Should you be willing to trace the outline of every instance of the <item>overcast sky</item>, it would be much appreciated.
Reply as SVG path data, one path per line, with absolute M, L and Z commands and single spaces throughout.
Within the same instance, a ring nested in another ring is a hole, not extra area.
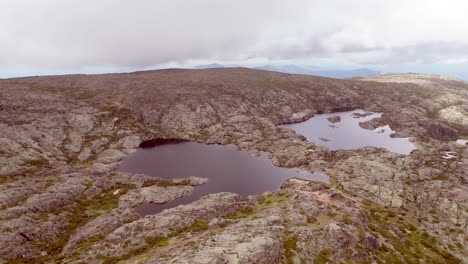
M 247 65 L 282 64 L 310 65 L 328 68 L 345 68 L 366 67 L 386 72 L 408 71 L 445 74 L 468 79 L 468 0 L 252 0 L 135 0 L 131 1 L 107 0 L 0 0 L 0 77 L 42 74 L 112 72 L 157 68 L 167 66 L 185 66 L 208 63 L 242 64 Z

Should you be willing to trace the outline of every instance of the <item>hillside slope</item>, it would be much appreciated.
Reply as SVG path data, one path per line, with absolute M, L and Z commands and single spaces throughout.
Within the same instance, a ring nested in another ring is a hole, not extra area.
M 253 263 L 350 261 L 468 263 L 466 247 L 468 207 L 467 193 L 468 149 L 454 142 L 459 137 L 468 137 L 468 84 L 457 80 L 417 75 L 382 76 L 345 80 L 235 68 L 190 70 L 175 69 L 121 74 L 49 76 L 0 80 L 0 245 L 0 260 L 10 261 L 113 263 L 122 260 L 133 260 L 137 263 L 184 263 L 196 261 L 200 263 Z M 192 191 L 197 181 L 174 182 L 142 175 L 133 175 L 114 172 L 121 159 L 138 147 L 141 142 L 156 138 L 179 138 L 233 146 L 253 154 L 265 151 L 276 166 L 295 167 L 329 175 L 333 182 L 328 185 L 299 180 L 289 180 L 276 192 L 248 198 L 229 193 L 213 194 L 191 204 L 144 217 L 138 215 L 131 209 L 144 200 L 183 196 Z M 304 120 L 317 113 L 359 109 L 384 113 L 382 117 L 365 125 L 372 128 L 388 123 L 398 136 L 411 137 L 418 149 L 405 156 L 374 148 L 332 151 L 303 140 L 302 136 L 276 125 Z M 455 153 L 452 159 L 441 158 L 447 150 Z M 149 189 L 156 197 L 147 197 Z

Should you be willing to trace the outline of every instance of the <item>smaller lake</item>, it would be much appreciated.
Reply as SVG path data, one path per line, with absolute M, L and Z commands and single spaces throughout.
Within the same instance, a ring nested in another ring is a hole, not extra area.
M 265 155 L 259 157 L 221 145 L 209 145 L 193 142 L 181 142 L 183 143 L 159 145 L 151 148 L 140 148 L 134 153 L 128 155 L 122 162 L 118 170 L 124 172 L 136 173 L 168 179 L 184 178 L 192 176 L 208 178 L 208 182 L 203 185 L 194 187 L 194 191 L 192 195 L 180 198 L 161 205 L 155 204 L 143 204 L 137 207 L 136 211 L 141 215 L 155 214 L 165 209 L 192 202 L 210 193 L 231 192 L 246 196 L 276 190 L 284 180 L 295 177 L 324 182 L 329 182 L 329 178 L 324 175 L 314 174 L 296 169 L 291 169 L 275 167 Z
M 313 117 L 303 122 L 299 123 L 283 125 L 281 127 L 289 128 L 293 129 L 296 133 L 304 135 L 310 141 L 333 150 L 342 149 L 356 149 L 364 147 L 375 147 L 384 148 L 393 152 L 407 155 L 416 148 L 407 138 L 391 138 L 390 135 L 395 132 L 388 126 L 379 127 L 374 130 L 365 129 L 360 127 L 358 123 L 367 121 L 372 119 L 381 117 L 382 113 L 373 113 L 360 110 L 334 113 L 320 114 Z M 328 118 L 340 116 L 340 120 L 333 123 L 328 120 Z

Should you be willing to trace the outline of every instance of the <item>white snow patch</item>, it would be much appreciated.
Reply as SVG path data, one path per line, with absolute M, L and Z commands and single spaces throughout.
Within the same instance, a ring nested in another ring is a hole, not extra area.
M 447 159 L 457 158 L 457 156 L 453 154 L 456 154 L 456 152 L 452 151 L 444 151 L 444 155 L 443 153 L 442 158 Z

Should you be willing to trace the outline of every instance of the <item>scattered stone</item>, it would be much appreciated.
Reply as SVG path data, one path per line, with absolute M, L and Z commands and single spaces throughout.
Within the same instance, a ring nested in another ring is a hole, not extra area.
M 334 116 L 327 118 L 328 121 L 332 123 L 336 123 L 341 122 L 341 117 L 339 116 Z
M 352 114 L 352 117 L 355 118 L 362 118 L 373 115 L 373 113 L 372 112 L 360 113 L 356 112 Z

